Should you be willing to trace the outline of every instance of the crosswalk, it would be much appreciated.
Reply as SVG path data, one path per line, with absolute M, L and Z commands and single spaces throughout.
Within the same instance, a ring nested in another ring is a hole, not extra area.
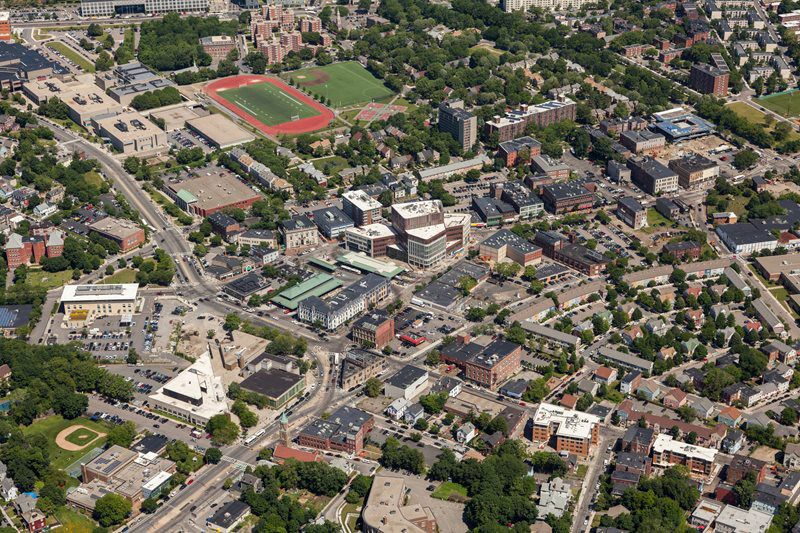
M 255 466 L 235 458 L 231 457 L 227 455 L 223 455 L 220 461 L 232 464 L 235 468 L 244 472 L 248 467 L 255 468 Z

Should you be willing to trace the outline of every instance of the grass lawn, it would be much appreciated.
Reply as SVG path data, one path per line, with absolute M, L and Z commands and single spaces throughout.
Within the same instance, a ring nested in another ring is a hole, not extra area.
M 289 77 L 298 83 L 300 87 L 309 92 L 320 94 L 330 100 L 332 107 L 344 107 L 360 103 L 364 103 L 392 96 L 395 94 L 356 61 L 349 61 L 320 67 L 315 67 L 304 69 L 291 73 Z
M 87 444 L 91 442 L 98 437 L 98 433 L 94 431 L 87 429 L 83 428 L 79 428 L 66 436 L 66 440 L 71 443 L 78 445 L 83 445 Z
M 84 181 L 89 185 L 94 185 L 100 187 L 104 181 L 102 177 L 97 171 L 91 171 L 84 174 Z
M 451 496 L 455 495 L 457 500 L 467 500 L 467 488 L 457 483 L 447 481 L 442 483 L 431 495 L 434 498 L 449 501 Z
M 588 466 L 584 464 L 580 464 L 579 466 L 578 464 L 576 475 L 581 479 L 585 478 L 585 476 L 588 470 Z
M 470 55 L 479 50 L 486 50 L 491 54 L 499 57 L 504 52 L 489 45 L 484 43 L 485 44 L 479 44 L 470 48 L 469 51 Z
M 648 226 L 642 230 L 647 233 L 651 233 L 656 231 L 662 228 L 668 228 L 672 226 L 672 222 L 664 217 L 654 208 L 649 208 L 647 211 L 647 220 Z
M 65 57 L 77 65 L 86 72 L 95 72 L 95 66 L 77 52 L 61 42 L 49 42 L 46 46 L 60 53 Z
M 754 274 L 764 285 L 768 287 L 773 286 L 778 286 L 778 284 L 763 277 L 756 267 L 752 264 L 748 263 L 748 267 Z M 777 299 L 777 294 L 776 297 Z
M 744 102 L 735 102 L 727 106 L 731 109 L 738 115 L 753 123 L 764 125 L 764 120 L 767 115 L 763 112 Z M 759 104 L 781 114 L 777 109 L 775 109 L 764 100 L 758 100 Z M 787 139 L 792 140 L 799 136 L 793 129 Z M 796 101 L 793 105 L 797 107 L 797 112 L 800 112 L 800 101 Z M 771 132 L 776 121 L 769 127 L 766 127 L 766 131 Z M 780 95 L 772 98 L 779 98 L 785 95 Z
M 293 117 L 306 118 L 316 116 L 321 113 L 287 93 L 277 86 L 267 82 L 249 84 L 241 87 L 217 91 L 219 95 L 232 104 L 242 109 L 266 125 L 273 126 L 291 121 Z
M 32 285 L 44 287 L 48 289 L 57 288 L 62 286 L 72 280 L 72 270 L 67 270 L 59 272 L 48 272 L 41 270 L 30 270 L 27 275 L 27 281 Z
M 758 103 L 776 113 L 786 117 L 793 117 L 800 114 L 800 91 L 792 91 L 776 95 L 759 98 Z
M 347 160 L 339 156 L 333 156 L 316 160 L 312 162 L 313 166 L 318 170 L 325 172 L 330 175 L 333 175 L 337 173 L 341 170 L 348 167 L 348 163 Z
M 40 420 L 29 426 L 23 429 L 24 435 L 43 434 L 48 440 L 48 449 L 51 460 L 51 465 L 58 469 L 63 469 L 68 466 L 87 453 L 88 449 L 84 449 L 77 451 L 65 451 L 55 444 L 55 438 L 62 430 L 74 425 L 82 425 L 87 427 L 94 431 L 107 433 L 108 429 L 102 424 L 90 420 L 86 418 L 78 418 L 74 420 L 66 420 L 59 415 L 54 415 Z M 96 440 L 93 444 L 95 446 L 101 446 L 105 438 Z
M 63 526 L 58 530 L 67 533 L 91 533 L 97 525 L 94 521 L 87 516 L 76 511 L 65 507 L 63 507 L 56 513 L 56 517 Z
M 116 272 L 112 275 L 105 278 L 100 282 L 103 284 L 115 284 L 130 283 L 134 283 L 136 279 L 136 271 L 132 269 L 124 269 Z

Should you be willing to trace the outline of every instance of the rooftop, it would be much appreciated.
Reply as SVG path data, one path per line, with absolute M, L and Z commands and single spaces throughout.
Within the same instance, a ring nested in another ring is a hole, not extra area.
M 687 457 L 708 462 L 713 462 L 716 456 L 717 450 L 689 444 L 679 441 L 674 440 L 669 434 L 659 434 L 656 437 L 653 447 L 654 452 L 661 453 L 667 451 Z
M 175 183 L 168 183 L 167 186 L 176 193 L 183 190 L 192 195 L 197 201 L 197 206 L 203 209 L 213 209 L 253 199 L 261 198 L 261 195 L 228 172 L 221 169 L 199 169 L 195 172 L 201 175 L 197 177 L 185 179 Z
M 382 208 L 382 204 L 368 195 L 364 191 L 358 190 L 350 190 L 352 191 L 347 191 L 342 194 L 342 198 L 347 199 L 349 202 L 362 211 L 369 211 Z
M 304 380 L 302 376 L 276 368 L 259 370 L 241 382 L 240 385 L 243 389 L 258 393 L 273 399 L 277 399 L 290 390 L 300 382 Z
M 255 139 L 254 135 L 240 127 L 220 113 L 212 113 L 206 116 L 193 119 L 186 121 L 186 126 L 196 131 L 217 145 L 223 148 L 243 143 L 249 142 Z
M 591 438 L 592 430 L 595 425 L 600 423 L 600 419 L 596 416 L 585 413 L 546 403 L 542 403 L 536 411 L 534 415 L 533 420 L 535 425 L 548 425 L 555 424 L 559 427 L 555 433 L 559 436 L 577 438 Z
M 423 201 L 419 201 L 396 204 L 392 205 L 392 210 L 404 219 L 408 219 L 443 212 L 442 202 L 438 200 L 425 200 Z
M 65 285 L 62 290 L 61 298 L 60 299 L 61 303 L 86 302 L 109 301 L 132 301 L 136 299 L 139 283 L 131 283 L 129 284 L 82 285 Z

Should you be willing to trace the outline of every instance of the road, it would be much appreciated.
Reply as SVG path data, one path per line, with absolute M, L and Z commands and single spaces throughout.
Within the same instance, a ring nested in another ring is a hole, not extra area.
M 786 331 L 789 336 L 796 339 L 800 337 L 800 330 L 791 314 L 775 297 L 769 289 L 758 277 L 753 275 L 748 277 L 750 282 L 756 285 L 761 294 L 761 298 L 779 319 L 786 324 Z M 743 274 L 752 272 L 747 263 L 742 257 L 738 256 L 735 258 L 740 267 Z
M 592 523 L 584 524 L 585 520 L 591 515 L 589 506 L 593 496 L 597 490 L 599 482 L 599 478 L 603 472 L 605 467 L 604 461 L 611 458 L 611 453 L 608 449 L 608 445 L 612 445 L 623 435 L 623 430 L 612 426 L 607 427 L 601 427 L 600 434 L 600 441 L 585 476 L 573 519 L 571 533 L 577 533 L 583 531 L 589 532 Z

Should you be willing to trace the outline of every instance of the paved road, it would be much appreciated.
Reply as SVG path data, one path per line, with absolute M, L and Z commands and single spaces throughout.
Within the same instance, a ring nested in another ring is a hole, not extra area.
M 571 533 L 576 533 L 584 531 L 588 532 L 591 527 L 591 523 L 585 526 L 584 522 L 591 514 L 588 508 L 593 496 L 597 491 L 599 479 L 605 468 L 604 461 L 611 458 L 611 452 L 607 449 L 609 445 L 615 443 L 618 438 L 622 436 L 623 432 L 620 428 L 612 427 L 601 427 L 601 438 L 594 456 L 591 461 L 583 483 L 581 492 L 577 503 L 572 526 Z

